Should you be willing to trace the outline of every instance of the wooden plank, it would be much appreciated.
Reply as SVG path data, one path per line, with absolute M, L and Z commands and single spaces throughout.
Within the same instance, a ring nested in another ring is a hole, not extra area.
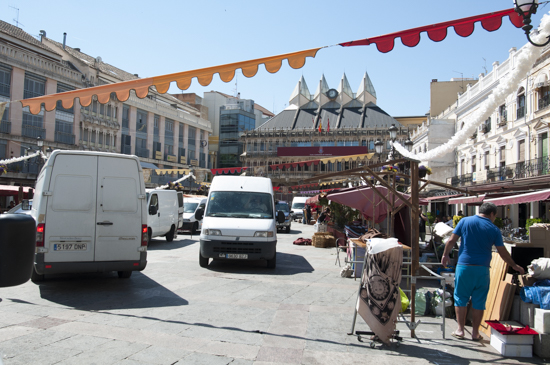
M 501 300 L 503 294 L 502 290 L 506 290 L 504 285 L 500 290 L 501 284 L 506 277 L 508 266 L 502 259 L 497 252 L 493 252 L 492 256 L 490 272 L 490 286 L 486 302 L 486 309 L 483 316 L 481 324 L 481 330 L 490 336 L 490 328 L 485 321 L 493 318 L 494 316 L 495 307 L 499 308 Z M 500 314 L 500 309 L 497 309 L 499 316 Z

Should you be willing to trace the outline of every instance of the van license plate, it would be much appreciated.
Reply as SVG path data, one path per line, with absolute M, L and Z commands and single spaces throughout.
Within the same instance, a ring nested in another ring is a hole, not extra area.
M 231 259 L 248 259 L 248 255 L 246 254 L 228 254 L 227 253 L 226 258 Z
M 59 244 L 54 244 L 54 251 L 75 251 L 86 250 L 87 248 L 87 244 L 85 243 L 63 243 Z

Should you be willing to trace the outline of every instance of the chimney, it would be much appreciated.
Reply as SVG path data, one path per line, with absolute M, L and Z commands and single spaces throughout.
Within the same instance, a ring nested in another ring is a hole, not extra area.
M 46 36 L 46 31 L 44 30 L 40 30 L 41 43 L 43 40 L 43 38 L 47 37 Z
M 73 49 L 79 52 L 81 52 L 81 49 L 79 48 L 75 48 Z
M 66 38 L 67 34 L 65 31 L 63 34 L 63 48 L 65 51 L 66 43 Z

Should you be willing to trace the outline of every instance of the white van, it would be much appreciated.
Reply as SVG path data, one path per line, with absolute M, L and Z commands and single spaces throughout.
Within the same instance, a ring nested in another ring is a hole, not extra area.
M 111 153 L 80 151 L 66 151 L 56 150 L 52 154 L 38 176 L 31 213 L 37 224 L 36 254 L 32 279 L 35 281 L 44 279 L 44 274 L 117 271 L 120 278 L 129 278 L 133 271 L 141 271 L 146 267 L 147 242 L 147 228 L 146 197 L 142 169 L 137 157 Z
M 207 200 L 206 196 L 198 197 L 189 196 L 185 196 L 184 201 L 183 223 L 182 230 L 190 230 L 193 235 L 200 231 L 202 224 L 202 220 L 197 220 L 195 217 L 195 212 L 199 209 L 204 210 Z
M 266 259 L 268 268 L 276 268 L 276 259 L 277 231 L 272 182 L 270 178 L 242 176 L 215 176 L 212 182 L 206 205 L 200 238 L 199 265 L 206 268 L 210 258 L 228 260 L 240 259 L 245 260 L 253 260 Z M 202 218 L 202 210 L 197 210 L 196 219 Z M 277 221 L 284 220 L 284 213 L 277 215 Z
M 164 236 L 167 242 L 172 242 L 175 237 L 177 237 L 178 215 L 178 198 L 176 190 L 147 189 L 147 206 L 148 216 L 147 214 L 148 241 L 155 237 Z
M 293 215 L 296 220 L 297 218 L 300 222 L 301 221 L 303 217 L 303 210 L 305 206 L 306 200 L 307 202 L 308 197 L 294 197 L 292 203 L 291 210 Z

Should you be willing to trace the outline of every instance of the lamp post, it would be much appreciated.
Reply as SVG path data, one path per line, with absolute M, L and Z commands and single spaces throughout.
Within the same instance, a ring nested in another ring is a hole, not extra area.
M 530 32 L 533 27 L 530 23 L 531 23 L 531 15 L 536 13 L 538 6 L 538 0 L 514 0 L 515 10 L 518 14 L 522 17 L 524 25 L 522 28 L 526 35 L 529 42 L 533 45 L 539 47 L 544 47 L 550 43 L 550 36 L 545 43 L 541 44 L 534 43 L 530 38 Z
M 390 135 L 391 143 L 392 141 L 391 155 L 392 159 L 395 159 L 396 157 L 397 152 L 396 151 L 393 144 L 395 143 L 397 136 L 398 129 L 393 123 L 388 129 Z
M 375 152 L 378 156 L 379 160 L 380 163 L 380 159 L 382 152 L 384 143 L 379 139 L 374 143 L 375 148 Z

